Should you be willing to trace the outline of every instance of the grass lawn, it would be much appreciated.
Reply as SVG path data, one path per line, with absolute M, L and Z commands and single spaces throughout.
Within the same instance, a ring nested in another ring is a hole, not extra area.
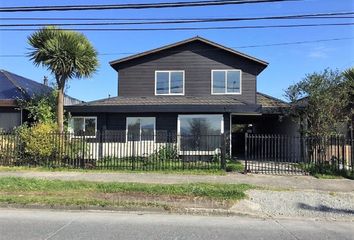
M 353 179 L 354 181 L 354 172 L 350 170 L 340 170 L 336 168 L 336 166 L 329 165 L 324 164 L 320 165 L 310 164 L 299 164 L 298 167 L 308 172 L 313 176 L 320 179 L 339 179 L 344 178 Z
M 71 206 L 88 207 L 92 206 L 105 207 L 124 207 L 128 206 L 153 207 L 168 209 L 171 201 L 178 204 L 178 201 L 194 203 L 197 198 L 200 202 L 226 203 L 231 203 L 246 197 L 245 191 L 254 187 L 247 184 L 210 184 L 206 183 L 176 184 L 154 184 L 132 183 L 103 183 L 79 181 L 46 180 L 6 177 L 0 179 L 0 203 L 5 204 L 37 205 L 54 206 Z

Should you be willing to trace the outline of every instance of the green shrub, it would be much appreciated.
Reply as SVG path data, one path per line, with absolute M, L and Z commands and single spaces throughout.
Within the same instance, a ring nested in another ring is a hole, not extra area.
M 244 170 L 244 166 L 240 163 L 228 163 L 226 167 L 226 171 L 229 172 L 242 172 Z
M 69 135 L 57 133 L 57 126 L 53 123 L 37 123 L 30 127 L 26 125 L 21 126 L 17 130 L 21 146 L 19 154 L 20 158 L 17 164 L 19 165 L 30 164 L 36 164 L 54 167 L 76 165 L 78 164 L 77 160 L 84 158 L 89 158 L 88 153 L 88 146 L 85 140 L 80 138 L 77 139 L 73 138 L 71 139 Z
M 178 160 L 179 158 L 177 147 L 177 146 L 173 144 L 174 145 L 170 144 L 172 145 L 168 145 L 161 147 L 154 153 L 149 156 L 150 159 L 156 159 L 159 161 L 165 161 L 174 160 Z
M 350 170 L 346 169 L 338 169 L 338 166 L 334 164 L 326 163 L 320 163 L 316 164 L 303 164 L 299 165 L 299 167 L 309 172 L 311 175 L 316 176 L 322 176 L 320 175 L 327 176 L 340 176 L 351 179 L 354 179 L 354 172 Z
M 30 127 L 24 125 L 18 128 L 17 131 L 19 135 L 22 145 L 23 149 L 23 153 L 41 158 L 47 158 L 53 155 L 57 148 L 55 141 L 55 131 L 57 130 L 56 126 L 52 123 L 38 123 Z

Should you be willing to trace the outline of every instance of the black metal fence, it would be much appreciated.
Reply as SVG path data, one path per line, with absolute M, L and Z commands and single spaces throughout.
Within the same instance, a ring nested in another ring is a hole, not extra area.
M 280 174 L 305 174 L 313 172 L 326 173 L 338 173 L 343 172 L 348 173 L 354 176 L 354 168 L 353 139 L 349 139 L 342 136 L 318 137 L 307 137 L 264 134 L 246 134 L 245 143 L 245 172 Z
M 121 169 L 138 170 L 172 170 L 195 169 L 221 169 L 225 168 L 226 148 L 224 135 L 178 135 L 174 133 L 158 131 L 153 134 L 127 134 L 126 131 L 103 131 L 97 133 L 93 136 L 82 135 L 77 137 L 72 133 L 55 133 L 26 136 L 16 133 L 0 133 L 0 165 L 5 166 L 34 166 L 94 169 L 108 169 L 117 170 Z

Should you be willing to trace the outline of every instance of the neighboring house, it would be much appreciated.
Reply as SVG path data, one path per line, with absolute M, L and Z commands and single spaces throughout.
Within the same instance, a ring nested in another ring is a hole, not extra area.
M 0 70 L 0 130 L 5 131 L 11 131 L 15 127 L 20 125 L 27 120 L 27 113 L 20 108 L 17 103 L 17 99 L 29 99 L 37 95 L 49 94 L 53 89 L 46 85 L 49 83 L 42 84 L 24 77 L 15 74 L 4 70 Z M 64 105 L 69 105 L 81 103 L 81 101 L 71 97 L 65 95 L 64 101 Z
M 204 135 L 219 135 L 223 134 L 230 139 L 232 154 L 242 154 L 244 141 L 244 132 L 248 130 L 259 133 L 287 133 L 288 130 L 295 131 L 293 124 L 283 115 L 288 107 L 287 103 L 267 95 L 257 92 L 257 76 L 267 67 L 268 63 L 264 61 L 218 44 L 200 37 L 195 37 L 183 41 L 110 62 L 111 66 L 118 72 L 118 97 L 114 97 L 65 107 L 73 115 L 71 127 L 76 135 L 85 130 L 86 134 L 95 137 L 96 130 L 115 131 L 124 131 L 128 134 L 126 138 L 119 140 L 123 143 L 148 140 L 158 143 L 164 140 L 146 136 L 151 133 L 164 132 L 172 132 L 178 135 L 193 135 L 197 133 Z M 133 138 L 130 133 L 137 133 Z

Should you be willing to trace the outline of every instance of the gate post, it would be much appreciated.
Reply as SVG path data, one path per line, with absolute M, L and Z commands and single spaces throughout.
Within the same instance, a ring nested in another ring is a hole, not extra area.
M 224 133 L 222 133 L 221 136 L 221 169 L 226 170 L 226 139 Z
M 246 131 L 245 136 L 245 163 L 244 174 L 247 174 L 248 170 L 248 151 L 247 142 L 248 134 Z

